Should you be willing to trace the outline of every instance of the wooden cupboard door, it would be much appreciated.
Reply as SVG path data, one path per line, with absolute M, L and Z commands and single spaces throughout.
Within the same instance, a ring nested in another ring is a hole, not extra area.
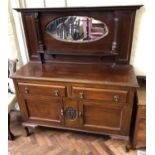
M 33 97 L 35 96 L 30 96 L 26 98 L 24 98 L 24 101 L 27 113 L 28 122 L 36 123 L 40 124 L 55 125 L 60 126 L 58 125 L 63 125 L 63 110 L 62 99 L 60 98 L 45 97 L 37 96 Z
M 123 115 L 125 115 L 125 111 L 122 105 L 118 105 L 110 104 L 112 105 L 101 103 L 103 102 L 87 101 L 81 101 L 79 104 L 79 112 L 80 124 L 81 128 L 85 130 L 89 130 L 99 132 L 111 133 L 112 134 L 121 133 L 121 131 L 123 128 Z

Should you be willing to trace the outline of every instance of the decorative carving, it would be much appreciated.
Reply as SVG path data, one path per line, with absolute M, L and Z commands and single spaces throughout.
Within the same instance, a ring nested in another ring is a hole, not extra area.
M 66 119 L 73 120 L 75 120 L 77 117 L 77 113 L 76 109 L 72 108 L 73 107 L 68 107 L 65 111 L 65 115 Z

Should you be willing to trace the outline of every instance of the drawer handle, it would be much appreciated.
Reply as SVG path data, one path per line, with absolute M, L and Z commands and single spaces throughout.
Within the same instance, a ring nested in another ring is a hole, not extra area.
M 118 95 L 114 95 L 113 98 L 116 103 L 118 103 L 120 98 Z
M 84 99 L 84 92 L 80 92 L 79 95 L 80 93 L 80 98 L 83 99 Z
M 59 95 L 59 90 L 55 90 L 54 93 L 54 94 L 57 98 Z
M 79 112 L 79 117 L 82 118 L 83 117 L 82 112 Z
M 65 115 L 64 114 L 64 110 L 62 108 L 60 111 L 61 116 Z
M 29 90 L 26 86 L 25 91 L 26 92 L 24 93 L 29 94 Z

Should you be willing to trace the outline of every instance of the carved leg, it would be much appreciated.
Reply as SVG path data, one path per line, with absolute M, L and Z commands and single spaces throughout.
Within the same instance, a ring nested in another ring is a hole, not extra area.
M 10 128 L 10 113 L 8 113 L 8 139 L 10 140 L 14 140 L 14 136 L 11 131 Z

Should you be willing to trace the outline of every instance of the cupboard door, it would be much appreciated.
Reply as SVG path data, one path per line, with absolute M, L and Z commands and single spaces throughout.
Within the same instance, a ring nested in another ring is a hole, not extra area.
M 80 124 L 81 128 L 85 130 L 89 130 L 99 132 L 111 133 L 112 134 L 121 133 L 121 131 L 123 128 L 123 117 L 125 114 L 125 107 L 124 109 L 123 105 L 105 104 L 101 102 L 89 101 L 81 101 L 79 104 L 79 112 Z
M 58 126 L 63 124 L 63 110 L 62 99 L 60 98 L 45 97 L 37 96 L 33 97 L 35 96 L 30 96 L 26 98 L 24 98 L 25 107 L 26 107 L 28 121 L 34 123 L 52 125 L 56 125 Z

